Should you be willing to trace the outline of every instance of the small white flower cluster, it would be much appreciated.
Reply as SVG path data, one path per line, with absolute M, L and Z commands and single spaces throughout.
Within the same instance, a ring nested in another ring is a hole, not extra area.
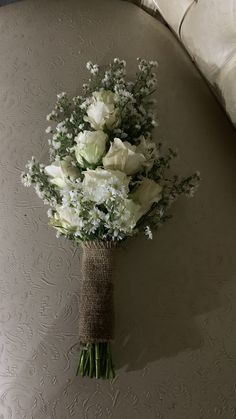
M 150 238 L 152 240 L 153 239 L 153 235 L 151 230 L 149 226 L 146 226 L 145 231 L 145 233 L 149 240 Z
M 59 196 L 58 191 L 54 190 L 53 186 L 51 185 L 50 181 L 45 173 L 45 165 L 41 163 L 36 162 L 34 155 L 31 159 L 26 165 L 27 172 L 23 172 L 21 175 L 21 180 L 24 186 L 28 187 L 34 185 L 35 191 L 39 198 L 41 198 L 45 204 L 51 205 L 53 208 L 57 204 Z
M 90 71 L 92 75 L 97 75 L 99 71 L 99 67 L 98 64 L 94 64 L 90 61 L 86 64 L 86 68 Z
M 35 161 L 34 156 L 26 166 L 27 172 L 22 174 L 22 183 L 27 187 L 33 185 L 37 194 L 45 203 L 50 205 L 48 212 L 50 223 L 58 233 L 76 241 L 93 240 L 122 240 L 139 232 L 143 231 L 150 240 L 153 236 L 152 229 L 159 227 L 168 217 L 166 213 L 172 203 L 182 194 L 192 196 L 199 182 L 199 173 L 180 179 L 176 177 L 169 179 L 166 172 L 175 153 L 171 150 L 162 155 L 160 144 L 156 145 L 152 138 L 152 131 L 156 123 L 153 113 L 153 104 L 149 97 L 156 85 L 156 76 L 153 70 L 158 63 L 138 58 L 138 70 L 134 81 L 126 80 L 126 61 L 116 58 L 105 70 L 101 70 L 98 65 L 88 61 L 87 67 L 92 77 L 84 87 L 84 95 L 75 97 L 70 100 L 65 92 L 58 94 L 55 108 L 46 116 L 47 121 L 54 121 L 55 125 L 46 127 L 46 133 L 50 135 L 49 143 L 51 164 L 46 166 Z

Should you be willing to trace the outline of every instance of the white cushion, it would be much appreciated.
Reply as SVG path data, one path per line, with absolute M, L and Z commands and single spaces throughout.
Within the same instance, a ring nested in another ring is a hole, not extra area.
M 175 31 L 178 35 L 181 23 L 185 14 L 194 1 L 195 0 L 153 0 L 153 2 L 157 8 L 164 18 Z
M 227 111 L 236 125 L 236 55 L 234 55 L 231 60 L 227 60 L 227 61 L 219 73 L 216 79 L 216 83 L 220 91 L 221 97 L 224 102 Z
M 228 113 L 234 123 L 236 124 L 236 115 L 235 110 L 236 106 L 235 83 L 234 75 L 236 70 L 235 64 L 236 50 L 236 0 L 205 0 L 193 2 L 186 12 L 180 29 L 180 21 L 179 17 L 181 6 L 179 6 L 179 2 L 159 0 L 154 0 L 167 21 L 180 36 L 182 41 L 192 57 L 210 83 L 220 91 L 220 95 Z

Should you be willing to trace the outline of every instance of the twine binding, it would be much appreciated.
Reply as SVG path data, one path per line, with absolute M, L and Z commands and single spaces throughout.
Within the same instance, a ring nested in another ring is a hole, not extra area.
M 113 291 L 114 290 L 113 277 L 114 250 L 117 246 L 117 242 L 105 241 L 89 241 L 82 244 L 83 251 L 82 262 L 82 277 L 80 297 L 79 320 L 79 339 L 82 344 L 90 343 L 109 342 L 114 338 L 114 314 Z

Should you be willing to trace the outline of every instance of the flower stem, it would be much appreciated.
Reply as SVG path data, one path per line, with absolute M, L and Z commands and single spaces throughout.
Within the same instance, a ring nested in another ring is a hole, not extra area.
M 101 378 L 106 379 L 110 379 L 115 377 L 115 373 L 112 360 L 111 348 L 109 342 L 102 342 L 100 343 L 90 343 L 83 346 L 81 350 L 79 362 L 77 370 L 76 375 L 82 375 L 82 377 L 86 376 L 91 378 L 95 377 L 97 379 Z
M 95 375 L 97 379 L 100 378 L 100 350 L 99 343 L 96 343 L 95 346 L 95 361 L 96 375 Z

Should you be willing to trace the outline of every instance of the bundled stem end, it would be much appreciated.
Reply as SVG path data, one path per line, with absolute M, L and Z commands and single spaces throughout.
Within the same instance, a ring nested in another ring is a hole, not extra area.
M 96 378 L 111 379 L 115 377 L 115 373 L 113 364 L 111 351 L 110 342 L 101 342 L 99 343 L 89 343 L 84 345 L 81 349 L 80 355 L 79 362 L 76 375 L 78 376 L 79 374 L 83 377 Z

